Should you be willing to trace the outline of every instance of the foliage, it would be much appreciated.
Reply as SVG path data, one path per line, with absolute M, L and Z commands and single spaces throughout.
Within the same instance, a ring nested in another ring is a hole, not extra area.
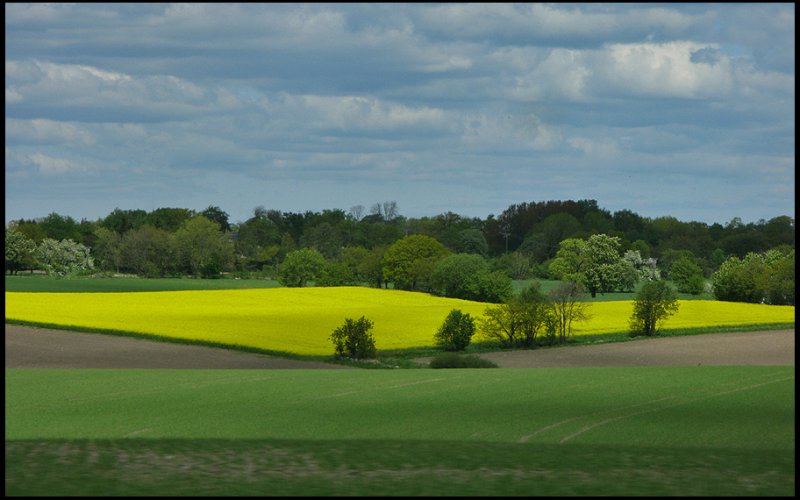
M 58 241 L 50 238 L 46 238 L 40 242 L 35 251 L 37 260 L 44 268 L 48 274 L 52 274 L 58 277 L 63 277 L 83 271 L 94 269 L 94 264 L 93 259 L 90 254 L 90 249 L 82 244 L 69 239 Z
M 574 239 L 568 239 L 561 241 L 559 249 L 549 267 L 551 272 L 557 279 L 575 281 L 585 286 L 590 292 L 593 298 L 597 292 L 605 293 L 620 289 L 632 289 L 636 277 L 634 268 L 629 261 L 621 257 L 620 253 L 621 243 L 618 237 L 601 234 L 594 234 L 586 240 Z
M 672 264 L 670 270 L 670 279 L 676 286 L 679 292 L 697 295 L 704 291 L 705 281 L 702 268 L 690 257 L 684 255 L 675 260 Z
M 32 269 L 35 265 L 35 257 L 36 243 L 13 226 L 5 230 L 5 270 L 13 274 L 22 269 Z
M 318 278 L 315 283 L 316 286 L 348 286 L 357 285 L 357 278 L 353 271 L 346 264 L 339 262 L 334 262 L 328 261 L 325 264 Z
M 475 355 L 462 355 L 452 352 L 440 354 L 432 358 L 429 364 L 430 368 L 436 369 L 449 368 L 497 368 L 498 365 L 492 361 Z
M 712 276 L 713 291 L 717 299 L 726 301 L 777 304 L 794 304 L 795 297 L 794 288 L 794 250 L 784 253 L 776 250 L 772 250 L 762 253 L 749 253 L 743 259 L 733 256 L 726 260 Z
M 326 259 L 315 249 L 307 248 L 303 248 L 289 253 L 284 260 L 279 269 L 279 280 L 284 286 L 293 287 L 303 287 L 310 280 L 314 280 L 321 276 L 324 269 L 327 263 Z
M 468 313 L 464 313 L 458 309 L 452 309 L 443 323 L 435 334 L 434 338 L 436 345 L 446 351 L 458 351 L 463 350 L 468 346 L 475 331 L 475 324 L 474 320 Z
M 572 333 L 572 326 L 573 322 L 589 319 L 588 304 L 582 301 L 585 291 L 582 285 L 574 281 L 565 281 L 560 283 L 548 293 L 549 302 L 555 321 L 556 328 L 553 337 L 554 342 L 564 343 Z
M 334 345 L 335 355 L 338 357 L 346 357 L 357 359 L 374 358 L 376 354 L 375 340 L 370 331 L 373 327 L 374 323 L 363 316 L 356 320 L 347 317 L 344 324 L 334 330 L 330 337 Z
M 416 234 L 404 237 L 388 247 L 383 257 L 383 274 L 385 280 L 394 282 L 395 289 L 429 291 L 431 276 L 438 261 L 451 253 L 439 242 L 432 237 L 420 234 Z
M 171 273 L 175 266 L 175 261 L 170 234 L 163 229 L 159 229 L 149 224 L 146 224 L 138 228 L 129 230 L 123 235 L 120 243 L 121 247 L 121 256 L 123 263 L 122 270 L 131 271 L 141 276 L 148 277 L 162 277 Z
M 230 268 L 233 262 L 234 248 L 232 241 L 222 233 L 217 223 L 211 221 L 201 214 L 183 222 L 172 238 L 176 256 L 181 264 L 193 275 L 207 278 L 218 277 L 222 271 Z
M 535 346 L 537 334 L 543 333 L 551 338 L 556 328 L 556 321 L 550 309 L 547 297 L 541 289 L 540 283 L 534 281 L 530 286 L 500 305 L 486 308 L 483 317 L 478 324 L 479 329 L 486 338 L 499 341 L 503 346 L 508 347 L 522 346 L 529 347 Z
M 93 248 L 93 252 L 97 266 L 101 269 L 106 270 L 112 270 L 118 272 L 123 264 L 122 253 L 122 238 L 117 232 L 102 226 L 95 227 L 95 244 Z
M 634 334 L 650 336 L 655 335 L 659 328 L 668 317 L 678 312 L 679 306 L 676 293 L 665 280 L 645 283 L 638 292 L 634 304 L 634 310 L 630 320 L 631 329 Z
M 511 294 L 511 279 L 502 272 L 491 272 L 488 264 L 484 258 L 479 255 L 462 253 L 451 255 L 440 260 L 436 266 L 431 276 L 431 288 L 434 293 L 444 296 L 484 302 L 501 302 Z

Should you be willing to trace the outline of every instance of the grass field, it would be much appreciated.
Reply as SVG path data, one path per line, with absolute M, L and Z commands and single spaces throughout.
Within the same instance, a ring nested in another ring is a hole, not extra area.
M 67 279 L 56 279 L 50 275 L 5 275 L 5 291 L 25 292 L 129 292 L 234 289 L 271 288 L 282 286 L 276 280 L 256 279 L 204 279 L 170 278 L 98 277 L 79 277 Z
M 461 370 L 328 371 L 324 370 L 60 370 L 6 369 L 6 495 L 136 495 L 140 494 L 255 495 L 794 495 L 794 367 L 744 367 L 699 367 Z
M 374 332 L 377 348 L 383 351 L 432 347 L 434 334 L 452 308 L 459 309 L 477 318 L 481 316 L 488 304 L 433 296 L 422 293 L 360 287 L 332 287 L 328 288 L 290 288 L 120 293 L 45 293 L 6 292 L 6 320 L 53 326 L 67 326 L 106 331 L 121 331 L 212 344 L 258 349 L 268 352 L 315 356 L 331 356 L 333 348 L 328 336 L 348 318 L 366 317 L 375 323 Z M 678 313 L 665 322 L 665 327 L 678 329 L 766 324 L 794 324 L 794 307 L 707 301 L 681 301 Z M 627 331 L 633 305 L 632 301 L 602 301 L 589 304 L 590 320 L 574 324 L 574 335 L 597 335 Z

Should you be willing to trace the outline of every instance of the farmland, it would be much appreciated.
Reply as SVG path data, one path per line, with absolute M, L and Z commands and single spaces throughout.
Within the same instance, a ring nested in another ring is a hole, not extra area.
M 360 287 L 331 287 L 327 288 L 267 288 L 263 289 L 114 293 L 36 293 L 6 292 L 6 319 L 12 321 L 152 335 L 164 338 L 261 350 L 266 352 L 325 357 L 333 352 L 328 336 L 347 317 L 365 316 L 375 322 L 376 345 L 380 351 L 432 347 L 434 333 L 450 310 L 456 308 L 475 317 L 481 316 L 488 304 L 456 299 L 437 297 L 422 293 Z M 680 311 L 665 324 L 666 328 L 693 328 L 769 324 L 794 324 L 794 307 L 695 300 L 680 302 Z M 603 301 L 590 304 L 590 320 L 575 324 L 574 335 L 595 335 L 626 332 L 633 305 L 633 301 Z
M 794 382 L 793 367 L 684 367 L 467 370 L 332 371 L 322 370 L 6 370 L 6 490 L 8 494 L 40 494 L 55 491 L 69 495 L 116 494 L 333 494 L 568 495 L 602 493 L 612 495 L 786 495 L 794 492 Z
M 118 369 L 6 368 L 6 493 L 10 495 L 482 495 L 755 495 L 792 495 L 794 491 L 794 366 L 679 366 L 412 370 Z M 6 321 L 115 333 L 138 332 L 138 336 L 329 360 L 332 350 L 328 335 L 346 317 L 364 316 L 374 319 L 377 348 L 417 351 L 431 347 L 433 333 L 452 307 L 480 317 L 487 304 L 394 290 L 353 287 L 311 288 L 270 288 L 105 292 L 6 292 Z M 794 307 L 682 299 L 679 312 L 665 326 L 680 331 L 794 323 Z M 632 301 L 591 301 L 591 319 L 576 325 L 578 335 L 588 339 L 626 330 Z

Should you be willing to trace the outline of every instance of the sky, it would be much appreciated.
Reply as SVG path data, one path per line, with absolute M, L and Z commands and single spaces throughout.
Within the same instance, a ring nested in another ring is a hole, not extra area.
M 292 212 L 320 211 L 395 202 L 400 216 L 423 217 L 449 212 L 482 219 L 522 202 L 591 199 L 610 212 L 627 209 L 649 218 L 672 216 L 680 220 L 724 224 L 736 217 L 747 223 L 795 213 L 795 7 L 793 3 L 755 4 L 535 4 L 478 3 L 252 4 L 39 4 L 5 3 L 5 221 L 43 217 L 53 212 L 94 221 L 118 208 L 152 210 L 163 207 L 221 208 L 233 223 L 246 221 L 257 207 Z

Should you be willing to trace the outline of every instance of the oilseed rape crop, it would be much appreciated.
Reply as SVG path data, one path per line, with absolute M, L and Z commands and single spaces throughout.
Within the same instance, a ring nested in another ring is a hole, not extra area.
M 433 336 L 450 311 L 456 308 L 478 319 L 490 304 L 432 296 L 424 293 L 360 287 L 292 288 L 114 293 L 49 293 L 5 292 L 6 319 L 31 323 L 128 332 L 304 355 L 330 355 L 334 352 L 329 335 L 348 318 L 366 317 L 375 323 L 373 332 L 378 350 L 385 350 L 433 346 Z M 666 321 L 664 328 L 678 328 L 794 322 L 794 307 L 707 301 L 681 301 L 678 313 Z M 589 308 L 590 320 L 574 324 L 573 335 L 586 335 L 627 331 L 634 301 L 592 302 Z

